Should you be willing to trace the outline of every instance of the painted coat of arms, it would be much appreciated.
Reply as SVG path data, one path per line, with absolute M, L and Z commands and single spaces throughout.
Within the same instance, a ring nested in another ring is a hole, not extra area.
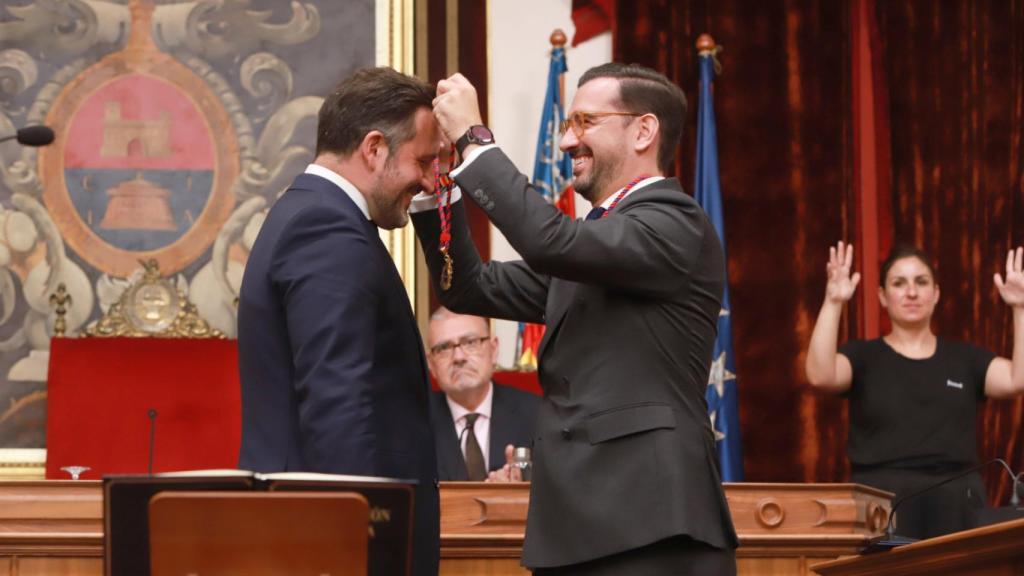
M 232 337 L 236 332 L 234 302 L 247 255 L 268 208 L 313 157 L 316 117 L 323 95 L 354 69 L 375 64 L 377 1 L 277 0 L 0 0 L 0 137 L 26 125 L 47 124 L 58 134 L 52 146 L 36 149 L 9 142 L 0 144 L 0 447 L 43 447 L 46 358 L 53 319 L 49 296 L 63 282 L 74 302 L 67 315 L 68 332 L 78 330 L 116 302 L 134 275 L 142 274 L 138 261 L 155 259 L 216 329 Z

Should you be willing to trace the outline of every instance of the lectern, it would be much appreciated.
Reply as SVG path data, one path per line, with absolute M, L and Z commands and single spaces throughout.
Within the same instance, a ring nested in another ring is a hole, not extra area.
M 201 492 L 163 492 L 153 497 L 149 504 L 151 575 L 156 576 L 179 576 L 183 574 L 245 574 L 251 576 L 271 576 L 283 574 L 314 574 L 324 576 L 365 576 L 367 572 L 369 509 L 366 498 L 356 493 Z

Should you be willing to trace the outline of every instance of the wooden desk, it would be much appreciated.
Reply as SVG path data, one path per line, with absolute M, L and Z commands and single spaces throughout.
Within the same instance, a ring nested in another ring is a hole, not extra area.
M 888 493 L 852 484 L 736 484 L 726 484 L 726 493 L 741 542 L 737 555 L 740 575 L 812 575 L 809 565 L 853 554 L 870 538 L 882 531 L 889 506 Z M 22 481 L 0 482 L 0 575 L 33 576 L 65 574 L 102 575 L 102 493 L 99 481 Z M 441 484 L 441 575 L 528 575 L 519 565 L 528 500 L 528 484 L 487 484 L 466 482 Z
M 878 554 L 837 560 L 814 566 L 814 571 L 824 576 L 899 576 L 925 574 L 988 576 L 1018 576 L 1024 573 L 1024 520 L 1014 520 L 921 541 Z

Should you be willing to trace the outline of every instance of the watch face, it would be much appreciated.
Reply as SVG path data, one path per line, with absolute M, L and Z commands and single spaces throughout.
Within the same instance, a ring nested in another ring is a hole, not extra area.
M 480 144 L 488 144 L 494 141 L 493 135 L 487 127 L 480 125 L 474 125 L 469 130 L 469 139 L 474 142 Z

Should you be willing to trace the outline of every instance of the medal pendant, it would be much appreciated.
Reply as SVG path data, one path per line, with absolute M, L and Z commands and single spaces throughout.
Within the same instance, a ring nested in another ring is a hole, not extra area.
M 446 291 L 450 289 L 453 281 L 453 260 L 447 252 L 443 252 L 443 256 L 444 262 L 442 272 L 441 271 L 440 284 L 442 290 Z

